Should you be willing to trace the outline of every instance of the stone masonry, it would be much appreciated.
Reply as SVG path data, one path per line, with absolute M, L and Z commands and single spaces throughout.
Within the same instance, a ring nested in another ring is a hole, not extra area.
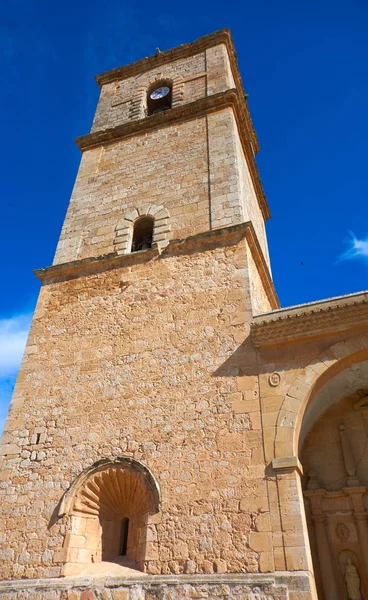
M 367 591 L 368 521 L 368 475 L 364 465 L 368 394 L 368 296 L 364 293 L 283 309 L 279 307 L 270 272 L 265 226 L 269 213 L 254 158 L 258 145 L 246 103 L 230 33 L 225 30 L 96 77 L 101 91 L 91 133 L 78 139 L 82 160 L 52 266 L 36 271 L 42 285 L 0 448 L 0 598 L 32 600 L 175 600 L 179 598 L 227 598 L 254 600 L 343 600 L 347 597 L 346 566 L 351 560 L 363 592 Z M 148 115 L 147 90 L 169 85 L 172 100 L 170 109 Z M 131 252 L 135 226 L 144 219 L 152 223 L 152 242 L 146 249 Z M 326 426 L 334 445 L 331 449 L 320 436 Z M 324 426 L 323 413 L 334 415 Z M 119 570 L 106 576 L 108 565 Z M 331 463 L 337 476 L 330 481 Z

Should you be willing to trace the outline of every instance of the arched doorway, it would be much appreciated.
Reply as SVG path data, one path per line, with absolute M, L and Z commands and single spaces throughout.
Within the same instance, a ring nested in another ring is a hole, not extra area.
M 65 538 L 64 546 L 66 555 L 66 563 L 64 567 L 64 575 L 77 574 L 85 571 L 88 565 L 109 562 L 113 562 L 145 571 L 147 561 L 153 558 L 158 550 L 154 548 L 158 541 L 152 517 L 159 512 L 159 489 L 151 473 L 139 462 L 129 458 L 100 461 L 79 475 L 63 498 L 59 510 L 59 516 L 67 515 L 69 532 Z
M 352 364 L 331 377 L 311 395 L 301 423 L 299 439 L 299 456 L 304 472 L 302 482 L 308 528 L 319 600 L 344 600 L 352 597 L 353 590 L 363 598 L 368 598 L 368 389 L 368 360 Z

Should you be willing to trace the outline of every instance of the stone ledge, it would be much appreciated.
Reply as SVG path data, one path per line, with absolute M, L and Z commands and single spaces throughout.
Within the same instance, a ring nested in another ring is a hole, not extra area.
M 75 589 L 80 590 L 89 588 L 94 590 L 124 588 L 135 586 L 149 589 L 160 586 L 181 586 L 188 585 L 192 586 L 199 585 L 229 585 L 259 588 L 273 588 L 280 592 L 284 592 L 288 589 L 294 591 L 307 592 L 311 591 L 311 573 L 304 571 L 293 572 L 289 571 L 268 573 L 240 573 L 173 575 L 151 575 L 132 577 L 75 577 L 9 580 L 0 582 L 0 593 L 7 592 L 17 592 L 51 590 L 58 590 L 62 591 Z
M 268 220 L 270 216 L 269 207 L 263 189 L 254 156 L 251 137 L 248 124 L 250 117 L 246 104 L 236 88 L 196 100 L 190 103 L 174 107 L 167 111 L 157 113 L 139 120 L 128 122 L 113 128 L 98 131 L 76 138 L 76 143 L 82 152 L 105 144 L 109 144 L 125 138 L 144 134 L 164 127 L 205 116 L 229 107 L 233 109 L 243 149 L 249 168 L 256 195 L 264 220 Z
M 77 576 L 57 578 L 27 579 L 9 581 L 0 581 L 0 591 L 7 591 L 29 589 L 66 589 L 75 587 L 79 588 L 94 587 L 108 587 L 112 588 L 124 585 L 124 586 L 141 585 L 147 586 L 160 585 L 166 585 L 201 584 L 215 584 L 226 583 L 258 585 L 271 585 L 275 583 L 275 577 L 270 574 L 265 575 L 261 574 L 195 574 L 191 575 L 163 575 L 128 577 L 97 577 Z
M 174 107 L 169 110 L 150 115 L 135 121 L 131 121 L 106 129 L 96 131 L 79 137 L 75 139 L 76 144 L 82 152 L 99 146 L 103 144 L 109 144 L 125 138 L 143 134 L 168 126 L 197 118 L 205 115 L 237 104 L 237 99 L 238 93 L 236 89 L 229 90 L 199 99 L 189 103 Z
M 180 254 L 187 254 L 197 251 L 209 249 L 222 245 L 229 245 L 238 243 L 241 239 L 246 238 L 259 273 L 271 306 L 275 308 L 279 306 L 278 300 L 268 268 L 254 230 L 252 223 L 248 221 L 240 224 L 212 230 L 194 235 L 184 239 L 173 239 L 163 248 L 156 247 L 143 251 L 124 254 L 113 253 L 98 257 L 93 257 L 56 265 L 33 271 L 43 284 L 49 284 L 77 278 L 150 261 L 155 259 L 160 260 Z
M 90 257 L 66 263 L 57 264 L 41 269 L 33 271 L 43 284 L 47 284 L 59 282 L 77 278 L 83 276 L 87 276 L 122 267 L 133 266 L 131 265 L 147 262 L 159 256 L 159 252 L 158 247 L 146 250 L 127 254 L 120 254 L 116 252 L 96 257 Z

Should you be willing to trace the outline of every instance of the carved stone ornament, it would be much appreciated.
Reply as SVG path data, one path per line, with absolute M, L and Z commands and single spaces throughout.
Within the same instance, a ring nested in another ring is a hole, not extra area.
M 338 538 L 343 541 L 347 541 L 349 539 L 350 531 L 348 527 L 343 523 L 338 523 L 335 530 Z
M 276 372 L 275 372 L 269 375 L 269 385 L 272 387 L 276 387 L 280 384 L 281 378 L 280 374 Z

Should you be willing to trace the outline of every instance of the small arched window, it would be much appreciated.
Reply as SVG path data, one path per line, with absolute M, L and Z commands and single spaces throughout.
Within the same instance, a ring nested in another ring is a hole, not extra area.
M 147 95 L 147 111 L 148 115 L 151 115 L 170 109 L 172 105 L 172 86 L 170 83 L 162 81 L 149 89 Z
M 142 216 L 135 221 L 133 231 L 131 251 L 133 252 L 148 249 L 152 247 L 153 236 L 154 220 L 151 216 Z

